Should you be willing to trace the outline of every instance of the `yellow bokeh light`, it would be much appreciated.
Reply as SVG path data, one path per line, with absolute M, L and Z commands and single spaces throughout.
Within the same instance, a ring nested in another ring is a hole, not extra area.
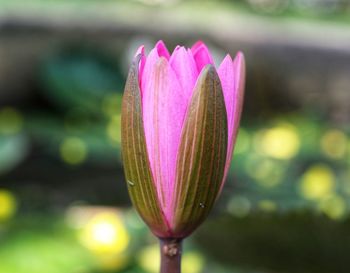
M 126 229 L 121 219 L 117 214 L 111 213 L 105 212 L 107 213 L 100 213 L 96 215 L 87 223 L 82 232 L 81 237 L 81 241 L 83 245 L 93 252 L 97 254 L 120 254 L 124 252 L 127 248 L 129 244 L 130 239 Z
M 23 126 L 23 118 L 21 114 L 15 109 L 11 107 L 7 107 L 0 110 L 0 133 L 2 134 L 9 135 L 18 133 L 22 128 Z
M 160 258 L 159 247 L 157 244 L 149 246 L 141 250 L 138 256 L 138 262 L 141 268 L 147 272 L 152 273 L 158 273 L 160 264 Z
M 277 210 L 277 204 L 274 202 L 270 200 L 261 200 L 258 204 L 258 208 L 259 208 L 264 211 L 267 212 L 272 212 L 276 210 Z
M 81 163 L 86 159 L 87 155 L 87 148 L 85 143 L 82 139 L 75 137 L 70 137 L 65 139 L 62 143 L 60 147 L 60 154 L 62 159 L 67 163 L 72 165 L 76 165 Z
M 4 189 L 0 189 L 0 221 L 5 221 L 13 217 L 16 212 L 17 206 L 16 200 L 13 194 L 9 191 Z
M 300 144 L 300 139 L 297 131 L 294 126 L 285 124 L 287 125 L 282 125 L 265 130 L 262 131 L 257 134 L 254 140 L 257 151 L 265 155 L 278 159 L 288 159 L 292 158 L 299 152 Z
M 259 158 L 257 157 L 252 160 L 248 160 L 246 166 L 249 176 L 255 179 L 257 183 L 264 187 L 269 188 L 274 187 L 280 184 L 285 171 L 285 167 L 280 164 L 282 162 L 276 162 L 275 160 L 264 158 Z
M 324 198 L 330 195 L 334 191 L 335 185 L 335 176 L 333 172 L 327 165 L 322 164 L 318 164 L 309 168 L 304 174 L 301 179 L 300 187 L 300 191 L 303 196 L 308 199 L 313 199 L 315 200 Z
M 122 269 L 126 267 L 129 263 L 130 262 L 130 258 L 129 255 L 125 254 L 113 254 L 109 255 L 100 255 L 98 258 L 100 267 L 106 270 L 114 272 L 117 270 L 119 270 L 117 272 Z
M 72 228 L 76 229 L 78 233 L 78 237 L 83 246 L 85 246 L 94 256 L 97 262 L 98 267 L 106 271 L 118 271 L 129 265 L 130 261 L 130 254 L 129 250 L 130 238 L 129 234 L 125 226 L 124 216 L 124 212 L 114 208 L 97 206 L 77 205 L 73 205 L 66 210 L 66 223 Z
M 325 154 L 331 158 L 336 159 L 340 159 L 344 157 L 346 153 L 347 149 L 347 137 L 342 131 L 338 130 L 330 130 L 323 135 L 321 139 L 321 146 L 322 150 Z
M 182 264 L 182 269 L 184 273 L 197 273 L 202 272 L 204 265 L 204 260 L 202 256 L 197 252 L 192 251 L 184 254 Z
M 334 195 L 322 200 L 319 204 L 319 209 L 324 213 L 330 218 L 336 220 L 341 219 L 345 216 L 346 212 L 346 203 L 343 198 L 339 196 Z
M 120 144 L 121 140 L 121 119 L 120 115 L 114 115 L 116 116 L 112 116 L 107 126 L 107 134 L 110 140 L 117 144 Z
M 158 273 L 160 265 L 160 254 L 159 245 L 155 244 L 145 248 L 139 253 L 138 258 L 138 262 L 141 268 L 147 272 L 152 273 Z M 198 273 L 202 271 L 204 266 L 204 260 L 202 256 L 198 252 L 194 251 L 188 251 L 184 253 L 182 259 L 182 263 L 181 265 L 183 273 Z

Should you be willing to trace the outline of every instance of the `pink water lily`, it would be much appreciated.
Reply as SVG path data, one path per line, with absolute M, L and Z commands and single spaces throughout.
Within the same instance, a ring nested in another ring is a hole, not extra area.
M 199 41 L 189 49 L 178 45 L 170 55 L 164 43 L 160 40 L 146 57 L 143 45 L 138 50 L 126 84 L 122 114 L 122 144 L 125 172 L 129 187 L 129 191 L 134 204 L 143 218 L 157 236 L 177 238 L 187 236 L 205 219 L 221 190 L 228 173 L 239 124 L 243 100 L 245 73 L 244 55 L 239 52 L 233 60 L 227 55 L 216 70 L 210 51 L 205 44 Z

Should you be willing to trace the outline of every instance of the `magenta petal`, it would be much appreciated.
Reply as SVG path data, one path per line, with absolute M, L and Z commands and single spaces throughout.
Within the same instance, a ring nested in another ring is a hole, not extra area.
M 198 40 L 192 47 L 191 49 L 193 53 L 194 52 L 198 50 L 198 49 L 204 45 L 205 46 L 204 42 L 200 40 Z
M 223 90 L 227 114 L 228 128 L 228 144 L 226 164 L 225 169 L 223 182 L 224 180 L 225 182 L 231 161 L 234 145 L 235 143 L 239 125 L 242 108 L 244 92 L 245 76 L 245 63 L 243 54 L 240 51 L 235 58 L 233 62 L 230 56 L 228 54 L 222 62 L 218 70 L 218 72 Z
M 165 44 L 162 40 L 161 40 L 156 43 L 155 48 L 157 49 L 158 53 L 158 55 L 161 57 L 165 57 L 168 61 L 170 57 L 170 56 L 169 52 Z
M 208 48 L 207 47 L 202 41 L 199 41 L 193 45 L 191 49 L 193 56 L 197 66 L 198 72 L 202 72 L 200 71 L 208 64 L 212 64 L 214 65 L 213 59 Z
M 191 53 L 190 53 L 183 47 L 179 47 L 174 50 L 169 62 L 177 77 L 184 93 L 188 101 L 191 98 L 194 86 L 196 82 L 198 76 L 198 72 L 196 66 L 196 64 Z
M 149 159 L 159 199 L 165 215 L 169 222 L 172 222 L 173 213 L 170 205 L 172 202 L 175 180 L 176 160 L 186 108 L 186 98 L 178 91 L 182 89 L 174 72 L 166 59 L 161 57 L 154 66 L 150 68 L 149 77 L 145 86 L 143 102 L 143 116 L 146 141 Z

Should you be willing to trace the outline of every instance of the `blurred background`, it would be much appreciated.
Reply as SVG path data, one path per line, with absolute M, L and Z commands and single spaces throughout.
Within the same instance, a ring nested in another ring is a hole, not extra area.
M 213 51 L 218 65 L 226 52 L 234 55 L 239 50 L 244 51 L 247 62 L 247 85 L 243 118 L 230 175 L 221 197 L 210 217 L 185 245 L 183 273 L 295 273 L 335 273 L 349 272 L 348 254 L 350 250 L 350 124 L 350 3 L 346 0 L 132 0 L 0 0 L 0 273 L 87 273 L 120 272 L 156 273 L 158 269 L 158 247 L 156 241 L 130 206 L 123 174 L 120 153 L 120 104 L 127 70 L 136 48 L 143 43 L 149 50 L 158 39 L 163 39 L 171 51 L 177 43 L 189 46 L 199 39 L 205 41 Z

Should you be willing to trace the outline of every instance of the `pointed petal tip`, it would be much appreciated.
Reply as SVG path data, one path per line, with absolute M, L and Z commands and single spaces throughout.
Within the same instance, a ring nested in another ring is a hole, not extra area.
M 215 85 L 219 85 L 220 87 L 221 93 L 222 91 L 222 87 L 220 79 L 216 69 L 214 65 L 210 64 L 207 64 L 202 70 L 198 78 L 196 85 L 204 84 L 209 84 L 209 82 L 211 82 Z
M 201 40 L 198 40 L 196 43 L 195 42 L 191 48 L 193 51 L 197 50 L 199 47 L 204 46 L 206 47 L 205 43 Z
M 232 67 L 233 63 L 233 60 L 230 54 L 227 54 L 223 59 L 220 64 L 218 68 L 218 72 L 219 71 L 225 67 L 227 65 L 231 65 Z
M 197 66 L 198 72 L 202 71 L 203 68 L 208 64 L 214 64 L 214 62 L 211 54 L 208 48 L 202 41 L 198 41 L 191 49 L 191 50 Z
M 236 55 L 236 56 L 233 62 L 235 66 L 239 68 L 239 73 L 237 74 L 241 79 L 244 83 L 245 79 L 245 74 L 246 66 L 245 57 L 243 53 L 244 52 L 239 51 Z
M 179 45 L 177 45 L 174 49 L 172 53 L 172 55 L 180 49 L 182 47 Z
M 238 60 L 237 61 L 242 63 L 245 64 L 245 57 L 243 52 L 242 51 L 238 51 L 235 57 L 234 61 Z
M 167 59 L 171 58 L 170 57 L 170 55 L 165 43 L 161 40 L 160 40 L 156 43 L 155 48 L 157 49 L 159 57 L 160 56 L 162 56 L 166 58 Z
M 242 51 L 238 51 L 236 55 L 237 56 L 243 57 L 244 59 L 244 53 Z
M 217 71 L 214 65 L 212 64 L 208 64 L 206 65 L 205 65 L 201 72 L 202 75 L 206 74 L 206 75 L 210 74 L 214 74 L 213 73 L 217 75 Z
M 219 68 L 225 65 L 226 64 L 233 63 L 237 62 L 244 65 L 245 61 L 245 58 L 243 52 L 239 51 L 238 51 L 234 59 L 233 60 L 230 54 L 228 54 L 226 55 L 219 66 Z
M 186 48 L 183 46 L 177 45 L 174 49 L 170 57 L 170 60 L 174 58 L 180 53 L 182 53 L 182 55 L 185 51 L 186 53 Z
M 233 60 L 230 54 L 227 54 L 223 60 L 230 60 L 232 63 Z
M 139 54 L 135 54 L 135 56 L 134 57 L 130 68 L 129 71 L 131 70 L 135 70 L 134 71 L 136 74 L 137 76 L 139 73 L 139 69 L 137 69 L 139 66 L 142 58 L 142 54 L 141 53 Z
M 141 45 L 137 50 L 134 56 L 134 58 L 139 55 L 143 56 L 145 51 L 145 46 L 143 45 Z
M 156 47 L 160 45 L 161 46 L 165 46 L 165 45 L 164 41 L 160 39 L 160 40 L 157 41 L 156 46 Z
M 196 42 L 191 48 L 192 53 L 195 54 L 198 52 L 203 51 L 207 53 L 210 57 L 211 58 L 210 52 L 208 46 L 202 41 L 200 40 Z
M 169 60 L 170 63 L 172 63 L 179 59 L 184 58 L 188 58 L 188 54 L 187 49 L 183 46 L 179 46 L 178 44 L 174 50 Z M 193 58 L 192 54 L 191 57 Z

